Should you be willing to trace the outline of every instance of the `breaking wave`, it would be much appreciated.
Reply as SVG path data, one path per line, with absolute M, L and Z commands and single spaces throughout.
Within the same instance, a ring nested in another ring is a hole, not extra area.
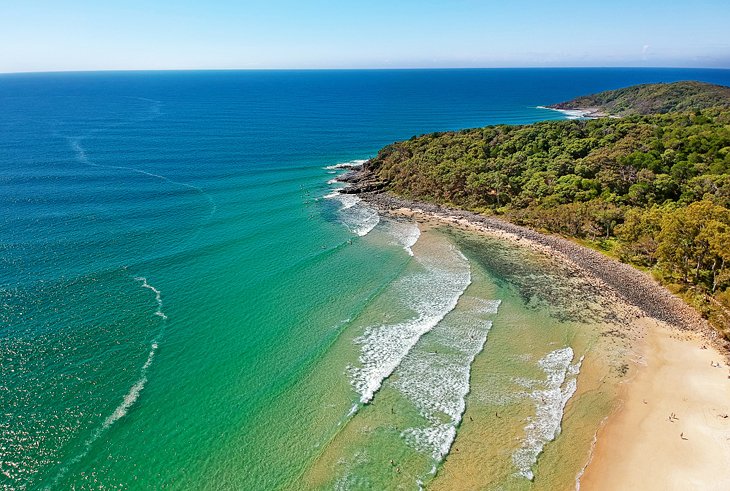
M 518 469 L 518 474 L 530 480 L 534 480 L 534 473 L 532 469 L 546 444 L 554 440 L 560 433 L 565 406 L 577 389 L 577 378 L 584 357 L 573 363 L 574 353 L 570 346 L 553 351 L 540 360 L 538 364 L 547 377 L 543 382 L 539 382 L 537 388 L 527 395 L 535 402 L 536 410 L 535 416 L 528 419 L 528 423 L 525 427 L 525 437 L 520 448 L 514 452 L 512 458 L 513 462 Z
M 416 243 L 420 237 L 421 233 L 419 226 L 416 222 L 400 220 L 388 219 L 385 221 L 386 225 L 385 229 L 388 234 L 392 236 L 396 244 L 401 246 L 408 254 L 410 257 L 414 255 L 412 248 Z
M 485 317 L 497 313 L 500 300 L 486 300 L 473 297 L 462 297 L 459 301 L 459 310 L 454 311 L 431 332 L 428 345 L 412 350 L 399 368 L 394 386 L 413 403 L 427 422 L 427 426 L 408 428 L 402 432 L 402 436 L 411 447 L 428 454 L 438 463 L 449 453 L 466 407 L 466 398 L 470 390 L 471 365 L 476 357 L 484 348 L 493 322 Z
M 386 378 L 391 375 L 414 346 L 422 335 L 434 328 L 456 305 L 459 298 L 471 282 L 469 261 L 452 246 L 437 257 L 432 259 L 416 258 L 423 270 L 400 279 L 394 285 L 400 293 L 402 301 L 414 311 L 415 317 L 398 323 L 373 326 L 366 329 L 363 335 L 354 341 L 362 346 L 358 367 L 349 367 L 352 385 L 359 394 L 361 403 L 365 404 L 369 403 Z
M 368 159 L 357 159 L 349 161 L 332 165 L 325 167 L 326 170 L 338 170 L 349 169 L 359 167 L 365 163 Z
M 340 220 L 351 232 L 361 237 L 366 235 L 376 227 L 380 221 L 380 217 L 377 211 L 366 204 L 358 197 L 354 195 L 342 193 L 336 191 L 324 196 L 327 199 L 332 199 L 338 201 L 341 205 L 337 212 Z

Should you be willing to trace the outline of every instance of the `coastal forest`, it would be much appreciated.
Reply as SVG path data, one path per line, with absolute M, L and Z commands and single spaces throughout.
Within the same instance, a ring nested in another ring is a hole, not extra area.
M 651 272 L 659 281 L 697 307 L 721 333 L 730 338 L 730 142 L 730 88 L 694 82 L 651 84 L 597 94 L 552 106 L 557 109 L 591 108 L 611 117 L 540 122 L 528 125 L 504 125 L 423 135 L 389 145 L 364 165 L 373 188 L 384 189 L 403 197 L 497 215 L 511 222 L 573 238 Z

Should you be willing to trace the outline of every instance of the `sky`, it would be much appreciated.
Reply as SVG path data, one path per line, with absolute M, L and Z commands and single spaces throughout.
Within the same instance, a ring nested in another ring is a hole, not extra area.
M 555 0 L 336 0 L 237 0 L 0 0 L 0 72 L 89 70 L 170 69 L 365 68 L 617 66 L 730 67 L 730 0 L 602 0 L 563 1 Z

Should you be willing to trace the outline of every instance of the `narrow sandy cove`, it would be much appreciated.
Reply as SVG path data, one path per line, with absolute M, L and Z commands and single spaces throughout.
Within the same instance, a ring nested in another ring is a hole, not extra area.
M 699 334 L 677 330 L 652 321 L 648 326 L 642 366 L 637 364 L 638 374 L 623 387 L 623 406 L 607 420 L 606 424 L 599 432 L 591 461 L 580 481 L 580 490 L 718 490 L 730 490 L 730 371 L 724 357 Z
M 649 317 L 641 320 L 646 336 L 635 349 L 642 354 L 633 367 L 636 375 L 622 385 L 621 407 L 606 419 L 604 426 L 597 431 L 596 443 L 582 475 L 576 478 L 575 485 L 582 490 L 723 490 L 730 490 L 730 369 L 725 352 L 717 348 L 717 340 L 709 340 L 708 331 L 681 330 Z M 460 217 L 452 217 L 401 207 L 388 213 L 412 218 L 429 223 L 443 223 L 516 241 L 546 252 L 546 247 L 502 231 L 487 228 Z M 574 258 L 565 258 L 570 261 L 580 265 Z

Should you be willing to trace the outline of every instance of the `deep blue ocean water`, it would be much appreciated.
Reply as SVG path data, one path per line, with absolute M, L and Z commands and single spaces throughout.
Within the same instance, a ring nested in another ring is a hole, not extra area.
M 560 113 L 536 108 L 584 94 L 641 83 L 692 79 L 730 85 L 730 70 L 638 69 L 492 69 L 488 70 L 251 71 L 73 73 L 0 75 L 0 450 L 2 488 L 215 487 L 266 489 L 286 487 L 299 477 L 362 395 L 341 368 L 328 373 L 323 364 L 359 353 L 356 342 L 350 353 L 332 353 L 353 321 L 374 302 L 398 312 L 392 289 L 414 265 L 406 247 L 415 239 L 413 230 L 382 222 L 368 234 L 377 219 L 360 205 L 323 198 L 331 192 L 332 165 L 373 156 L 383 145 L 418 134 L 494 124 L 517 124 L 564 117 Z M 464 284 L 444 282 L 463 292 Z

